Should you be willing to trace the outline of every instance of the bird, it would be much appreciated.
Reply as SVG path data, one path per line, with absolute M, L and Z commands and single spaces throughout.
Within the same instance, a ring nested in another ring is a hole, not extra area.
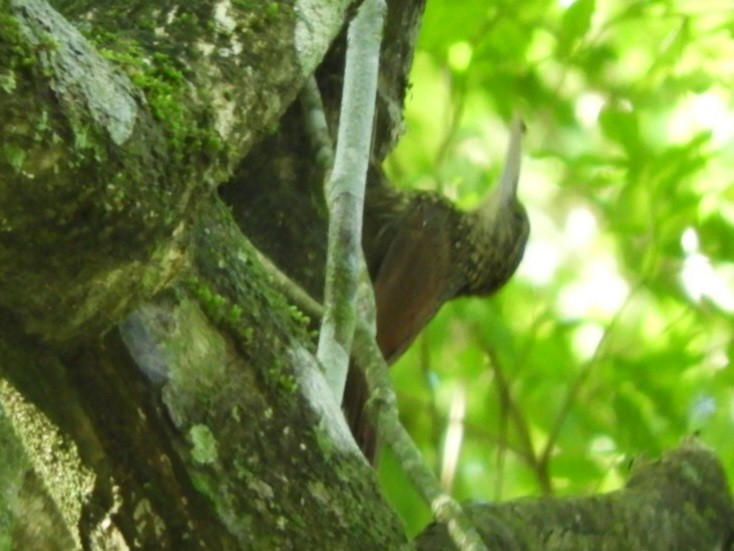
M 370 166 L 364 208 L 362 240 L 365 259 L 374 290 L 376 310 L 376 339 L 385 361 L 391 365 L 401 356 L 443 304 L 457 297 L 472 296 L 490 296 L 499 290 L 514 274 L 523 256 L 530 230 L 529 219 L 525 208 L 517 196 L 522 151 L 521 144 L 525 126 L 518 116 L 512 121 L 504 168 L 498 184 L 476 210 L 463 211 L 442 195 L 434 191 L 401 191 L 390 185 L 379 166 Z M 378 437 L 364 410 L 368 395 L 367 384 L 361 371 L 350 364 L 342 407 L 355 439 L 371 464 L 377 463 Z

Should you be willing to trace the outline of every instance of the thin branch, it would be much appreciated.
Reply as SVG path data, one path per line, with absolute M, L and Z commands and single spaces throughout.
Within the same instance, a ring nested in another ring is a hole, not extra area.
M 467 420 L 465 423 L 466 434 L 467 440 L 472 439 L 488 443 L 489 445 L 496 446 L 504 445 L 507 451 L 511 453 L 518 459 L 530 468 L 534 468 L 535 458 L 527 456 L 526 452 L 517 444 L 509 440 L 503 442 L 499 435 L 487 429 L 483 424 Z
M 523 454 L 529 461 L 530 466 L 536 475 L 543 494 L 552 494 L 552 486 L 547 471 L 541 468 L 541 463 L 532 443 L 528 422 L 523 412 L 511 395 L 510 385 L 499 358 L 494 349 L 484 345 L 484 350 L 490 360 L 490 365 L 495 375 L 500 401 L 517 432 Z
M 342 399 L 348 367 L 350 350 L 354 332 L 357 278 L 362 260 L 361 233 L 365 183 L 374 115 L 380 45 L 386 7 L 384 0 L 365 0 L 348 30 L 348 42 L 338 138 L 333 170 L 327 186 L 326 199 L 330 215 L 327 255 L 325 295 L 325 312 L 320 330 L 317 356 L 324 369 L 327 381 L 338 402 Z
M 443 424 L 443 420 L 438 408 L 435 386 L 432 381 L 431 358 L 428 342 L 427 332 L 423 331 L 419 339 L 419 350 L 420 354 L 419 358 L 419 362 L 424 384 L 429 397 L 428 402 L 428 415 L 431 425 L 431 440 L 436 450 L 441 450 L 442 434 L 441 427 Z M 437 473 L 441 466 L 441 459 L 440 454 L 436 454 L 435 469 Z
M 253 247 L 257 254 L 258 262 L 264 267 L 269 283 L 276 289 L 283 294 L 303 312 L 314 319 L 319 320 L 322 318 L 324 312 L 323 307 L 318 301 L 314 299 L 297 283 L 284 273 L 265 255 Z
M 444 491 L 433 473 L 428 467 L 419 450 L 399 420 L 397 406 L 397 401 L 389 379 L 388 368 L 374 339 L 374 331 L 363 323 L 359 323 L 356 328 L 353 352 L 358 363 L 364 370 L 370 391 L 370 398 L 367 404 L 367 412 L 375 423 L 386 444 L 390 447 L 403 469 L 423 498 L 430 506 L 436 519 L 446 525 L 455 544 L 463 551 L 482 551 L 486 548 L 471 522 L 458 502 Z
M 335 160 L 333 143 L 329 131 L 322 99 L 315 76 L 311 76 L 307 81 L 299 96 L 301 107 L 304 115 L 308 136 L 315 150 L 316 161 L 321 168 L 328 172 L 332 170 Z
M 563 425 L 576 399 L 592 370 L 603 358 L 613 331 L 620 319 L 622 314 L 630 304 L 637 291 L 642 286 L 642 279 L 635 287 L 631 289 L 624 302 L 617 311 L 606 328 L 594 351 L 592 356 L 580 369 L 567 392 L 543 450 L 539 457 L 539 467 L 546 471 L 546 476 L 549 476 L 548 471 L 551 454 L 554 446 L 560 434 Z
M 498 443 L 496 456 L 495 489 L 495 493 L 494 500 L 499 501 L 502 496 L 505 461 L 507 448 L 509 415 L 511 396 L 509 385 L 498 363 L 490 356 L 490 368 L 495 374 L 497 393 L 499 399 L 500 413 L 498 423 Z M 535 459 L 533 455 L 533 464 Z

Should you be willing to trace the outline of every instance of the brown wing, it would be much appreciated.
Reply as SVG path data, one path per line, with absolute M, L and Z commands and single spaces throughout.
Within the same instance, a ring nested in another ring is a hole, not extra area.
M 374 282 L 380 267 L 393 241 L 406 212 L 410 209 L 412 194 L 397 190 L 386 182 L 380 168 L 372 166 L 368 174 L 368 186 L 366 191 L 363 223 L 362 244 L 370 276 Z
M 384 357 L 390 363 L 396 360 L 414 340 L 422 329 L 435 314 L 446 297 L 446 291 L 452 286 L 449 280 L 450 244 L 445 211 L 434 204 L 421 202 L 411 207 L 397 230 L 394 238 L 388 249 L 373 283 L 377 312 L 377 340 Z
M 367 260 L 374 266 L 378 266 L 373 284 L 377 310 L 377 340 L 384 357 L 388 363 L 395 361 L 413 341 L 436 312 L 445 298 L 449 273 L 449 242 L 445 212 L 432 203 L 419 203 L 410 207 L 407 214 L 393 230 L 384 258 Z M 377 452 L 377 433 L 366 417 L 364 407 L 368 394 L 366 382 L 361 372 L 350 364 L 344 399 L 344 411 L 355 439 L 370 462 L 375 463 Z
M 372 465 L 376 465 L 377 455 L 377 434 L 373 425 L 369 422 L 365 410 L 365 406 L 368 396 L 368 388 L 363 372 L 356 367 L 352 361 L 349 366 L 342 406 L 344 414 L 354 438 L 363 454 Z

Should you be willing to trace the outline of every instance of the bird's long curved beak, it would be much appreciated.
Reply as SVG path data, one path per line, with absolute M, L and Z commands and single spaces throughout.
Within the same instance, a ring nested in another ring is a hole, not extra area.
M 522 138 L 526 128 L 524 122 L 517 114 L 513 119 L 510 128 L 510 137 L 507 150 L 504 167 L 498 185 L 497 190 L 500 195 L 500 204 L 509 204 L 511 200 L 515 198 L 517 191 L 521 165 L 522 151 Z

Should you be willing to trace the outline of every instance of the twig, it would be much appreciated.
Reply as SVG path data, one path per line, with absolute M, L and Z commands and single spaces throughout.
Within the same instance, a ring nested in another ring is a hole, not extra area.
M 483 349 L 489 358 L 491 367 L 495 375 L 500 401 L 507 415 L 512 421 L 518 435 L 523 456 L 527 458 L 530 466 L 537 475 L 542 492 L 547 495 L 552 493 L 552 486 L 547 471 L 541 469 L 541 464 L 536 453 L 530 436 L 530 432 L 527 420 L 512 395 L 509 382 L 506 377 L 503 367 L 495 350 L 486 344 Z
M 326 200 L 330 215 L 328 239 L 325 292 L 325 312 L 320 330 L 317 356 L 324 369 L 325 377 L 337 400 L 342 400 L 355 324 L 356 284 L 362 256 L 361 233 L 365 183 L 374 115 L 380 45 L 386 7 L 384 0 L 365 0 L 349 27 L 344 84 L 340 115 L 340 122 L 334 166 L 326 189 Z
M 494 371 L 496 382 L 497 394 L 499 399 L 500 413 L 498 424 L 498 443 L 496 456 L 495 491 L 495 500 L 500 500 L 503 492 L 503 484 L 505 461 L 507 448 L 508 434 L 509 415 L 511 396 L 509 385 L 499 365 L 489 353 L 489 351 L 484 351 L 489 354 L 490 362 L 490 368 Z
M 545 445 L 539 457 L 538 465 L 546 472 L 547 477 L 548 473 L 551 454 L 556 441 L 560 434 L 563 425 L 572 408 L 573 404 L 594 367 L 598 365 L 606 352 L 611 335 L 622 315 L 631 302 L 641 284 L 641 282 L 630 290 L 625 300 L 607 326 L 593 353 L 592 357 L 583 364 L 580 369 L 567 392 Z
M 314 299 L 297 283 L 279 269 L 266 255 L 262 254 L 259 250 L 255 249 L 258 260 L 265 270 L 269 283 L 276 289 L 283 294 L 303 312 L 314 319 L 319 321 L 322 317 L 324 312 L 323 307 L 318 301 Z
M 429 396 L 429 402 L 428 407 L 431 426 L 431 438 L 435 449 L 440 450 L 442 439 L 441 426 L 443 421 L 439 412 L 437 405 L 437 400 L 435 386 L 432 381 L 431 362 L 431 358 L 429 349 L 427 332 L 423 331 L 419 339 L 420 349 L 419 347 L 420 354 L 419 359 L 420 367 L 427 392 Z M 441 457 L 437 454 L 435 465 L 435 470 L 438 471 L 441 467 Z
M 458 502 L 444 492 L 435 476 L 427 466 L 419 450 L 399 420 L 397 406 L 397 401 L 389 379 L 388 369 L 374 338 L 373 331 L 360 321 L 356 327 L 353 351 L 358 364 L 364 369 L 370 391 L 370 398 L 367 404 L 368 415 L 372 418 L 385 442 L 391 449 L 405 472 L 421 495 L 431 508 L 436 519 L 440 522 L 445 523 L 454 542 L 462 551 L 481 551 L 487 550 L 476 530 Z
M 334 149 L 329 131 L 321 96 L 315 76 L 310 76 L 300 93 L 299 98 L 302 110 L 305 118 L 307 133 L 315 150 L 315 155 L 318 165 L 328 173 L 334 167 Z

